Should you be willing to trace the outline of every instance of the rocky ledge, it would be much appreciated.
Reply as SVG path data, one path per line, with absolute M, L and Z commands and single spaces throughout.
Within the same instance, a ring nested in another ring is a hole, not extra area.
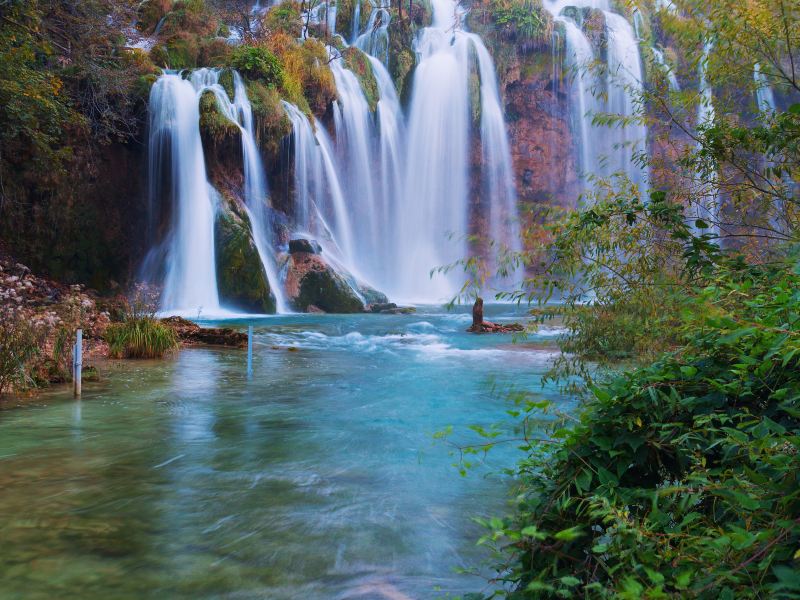
M 175 316 L 161 319 L 164 324 L 173 329 L 183 345 L 187 346 L 202 345 L 208 345 L 241 348 L 247 346 L 247 334 L 228 328 L 204 328 L 189 320 Z

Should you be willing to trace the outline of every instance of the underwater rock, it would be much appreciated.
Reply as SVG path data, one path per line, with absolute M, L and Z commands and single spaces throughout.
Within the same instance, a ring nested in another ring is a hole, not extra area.
M 250 230 L 249 224 L 232 211 L 223 209 L 218 215 L 215 227 L 216 261 L 217 282 L 221 302 L 251 312 L 272 314 L 276 312 L 276 300 L 270 288 L 267 276 L 262 264 Z

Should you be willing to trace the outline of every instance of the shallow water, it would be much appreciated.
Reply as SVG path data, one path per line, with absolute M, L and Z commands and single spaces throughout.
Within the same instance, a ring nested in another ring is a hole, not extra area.
M 523 347 L 513 345 L 511 336 L 465 334 L 471 316 L 421 308 L 415 315 L 288 315 L 255 321 L 254 374 L 248 380 L 244 350 L 190 349 L 167 361 L 112 363 L 102 370 L 103 382 L 84 385 L 84 399 L 75 403 L 66 390 L 54 391 L 0 413 L 0 598 L 388 598 L 430 598 L 485 589 L 481 576 L 459 574 L 456 569 L 479 566 L 487 556 L 474 544 L 481 532 L 470 518 L 500 514 L 506 510 L 507 482 L 491 472 L 513 461 L 513 447 L 490 452 L 487 465 L 462 478 L 449 447 L 431 434 L 453 424 L 457 439 L 468 440 L 467 425 L 500 422 L 509 406 L 506 392 L 511 385 L 556 397 L 555 392 L 540 389 L 540 377 L 552 355 L 552 330 L 530 337 Z M 512 307 L 487 306 L 487 318 L 512 317 Z

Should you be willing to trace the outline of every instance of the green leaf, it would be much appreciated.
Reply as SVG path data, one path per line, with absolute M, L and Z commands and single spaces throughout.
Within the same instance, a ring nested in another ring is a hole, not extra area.
M 576 526 L 566 529 L 562 530 L 558 532 L 554 535 L 555 539 L 562 541 L 572 541 L 584 535 L 581 526 Z

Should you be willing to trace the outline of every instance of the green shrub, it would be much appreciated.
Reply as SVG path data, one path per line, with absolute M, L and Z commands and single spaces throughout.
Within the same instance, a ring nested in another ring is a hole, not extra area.
M 593 387 L 593 393 L 573 426 L 560 420 L 545 439 L 523 442 L 527 457 L 517 468 L 517 514 L 511 519 L 484 522 L 491 532 L 483 539 L 502 556 L 504 578 L 512 583 L 511 598 L 579 597 L 594 598 L 797 598 L 800 592 L 800 368 L 800 277 L 789 263 L 770 268 L 723 268 L 697 295 L 695 308 L 685 322 L 683 346 L 648 367 L 625 373 Z M 522 411 L 526 429 L 547 405 L 525 401 Z
M 251 46 L 239 46 L 233 53 L 230 59 L 230 65 L 245 75 L 250 79 L 260 80 L 270 87 L 277 87 L 283 83 L 283 67 L 278 57 L 266 48 Z
M 105 333 L 104 338 L 109 346 L 109 355 L 114 358 L 161 358 L 167 353 L 178 348 L 178 338 L 173 330 L 152 317 L 146 316 L 135 318 L 129 317 L 124 323 L 110 324 Z

